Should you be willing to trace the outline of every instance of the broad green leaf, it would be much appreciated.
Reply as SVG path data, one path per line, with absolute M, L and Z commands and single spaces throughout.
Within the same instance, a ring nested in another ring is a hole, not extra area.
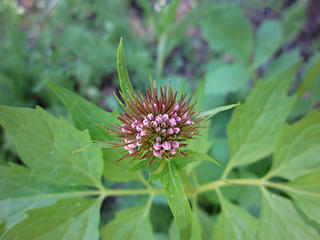
M 92 138 L 92 139 L 107 142 L 114 141 L 117 139 L 105 131 L 101 126 L 109 128 L 113 125 L 120 124 L 115 113 L 110 113 L 103 110 L 74 93 L 52 82 L 48 82 L 48 85 L 61 100 L 70 112 L 77 128 L 81 130 L 88 129 Z M 109 180 L 114 181 L 126 181 L 136 179 L 137 177 L 135 173 L 128 173 L 129 167 L 125 161 L 115 162 L 125 153 L 120 149 L 115 149 L 109 148 L 107 149 L 102 149 L 104 160 L 104 177 Z
M 285 10 L 281 20 L 281 25 L 283 30 L 284 42 L 285 43 L 290 41 L 293 40 L 302 29 L 306 21 L 306 9 L 305 9 L 307 1 L 296 1 L 296 3 L 290 6 L 289 9 Z
M 185 193 L 181 181 L 180 176 L 176 167 L 172 162 L 168 161 L 164 169 L 161 174 L 160 179 L 165 191 L 169 206 L 173 214 L 175 222 L 178 228 L 179 234 L 181 239 L 187 240 L 191 239 L 192 218 L 191 209 Z
M 285 126 L 281 132 L 274 154 L 273 165 L 268 175 L 273 176 L 280 176 L 289 179 L 293 179 L 320 169 L 320 111 L 314 111 L 303 118 L 294 124 Z
M 202 240 L 211 240 L 212 236 L 213 228 L 212 230 L 213 220 L 207 213 L 200 209 L 196 209 L 195 211 L 200 223 L 201 229 Z
M 320 223 L 320 204 L 319 206 L 320 198 L 320 181 L 319 183 L 320 176 L 320 172 L 319 170 L 307 175 L 306 175 L 294 180 L 283 184 L 287 186 L 282 189 L 282 190 L 286 191 L 293 199 L 299 208 L 310 218 Z
M 197 117 L 211 118 L 212 117 L 218 113 L 224 111 L 231 109 L 239 105 L 240 104 L 230 104 L 232 105 L 227 105 L 219 107 L 214 108 L 210 110 L 202 112 L 198 114 L 197 113 Z
M 230 202 L 223 198 L 221 203 L 222 207 L 222 212 L 221 212 L 217 222 L 214 227 L 213 235 L 213 239 L 236 240 L 240 240 L 244 239 L 249 240 L 255 240 L 256 236 L 258 223 L 257 219 L 252 216 L 244 209 Z
M 236 63 L 232 65 L 224 65 L 209 72 L 207 78 L 205 88 L 205 94 L 225 95 L 229 93 L 243 91 L 248 88 L 249 72 L 247 67 L 242 64 Z
M 242 11 L 238 8 L 214 8 L 206 11 L 207 13 L 204 19 L 201 23 L 204 37 L 209 44 L 211 48 L 217 50 L 221 51 L 225 51 L 240 59 L 248 60 L 252 49 L 252 33 L 249 22 L 245 17 Z
M 25 219 L 15 225 L 4 234 L 1 239 L 3 240 L 20 239 L 41 239 L 45 240 L 68 239 L 72 239 L 76 240 L 80 239 L 97 240 L 99 237 L 98 229 L 100 217 L 99 212 L 100 210 L 101 198 L 70 198 L 57 201 L 57 203 L 53 205 L 28 211 Z
M 252 163 L 273 152 L 277 138 L 279 135 L 286 118 L 292 107 L 295 101 L 295 97 L 287 97 L 287 91 L 290 83 L 295 73 L 297 66 L 297 64 L 268 81 L 259 81 L 248 97 L 245 103 L 237 107 L 234 112 L 231 120 L 227 128 L 228 132 L 231 157 L 231 161 L 234 166 L 237 166 Z
M 280 57 L 273 61 L 271 63 L 266 72 L 264 76 L 265 79 L 272 79 L 282 72 L 289 68 L 290 67 L 296 64 L 299 60 L 300 55 L 299 50 L 300 49 L 296 48 L 295 49 L 288 52 L 283 53 Z
M 78 149 L 91 143 L 91 140 L 88 131 L 81 132 L 75 128 L 63 119 L 57 119 L 42 109 L 29 109 L 0 106 L 0 123 L 10 134 L 16 144 L 20 157 L 38 176 L 43 177 L 57 183 L 73 186 L 77 185 L 88 186 L 99 186 L 102 173 L 103 164 L 101 151 L 95 149 L 91 149 L 83 152 L 73 153 L 73 151 Z
M 260 216 L 259 227 L 258 235 L 260 240 L 298 240 L 305 239 L 316 240 L 320 238 L 320 235 L 310 226 L 305 223 L 301 217 L 294 208 L 294 207 L 291 201 L 283 197 L 277 195 L 266 190 L 263 190 L 263 199 L 262 208 Z
M 200 222 L 197 216 L 193 211 L 192 213 L 192 233 L 191 240 L 197 240 L 202 239 L 201 236 L 201 229 Z M 179 237 L 179 233 L 176 225 L 174 221 L 172 221 L 170 226 L 169 233 L 170 240 L 178 240 L 183 239 Z
M 115 218 L 106 225 L 100 230 L 100 235 L 102 239 L 111 240 L 124 240 L 122 239 L 130 240 L 134 240 L 147 239 L 153 240 L 154 238 L 151 223 L 149 219 L 149 213 L 150 205 L 147 204 L 146 206 L 131 208 L 117 213 Z
M 130 94 L 134 92 L 134 90 L 130 81 L 129 75 L 127 69 L 124 59 L 123 52 L 123 42 L 121 37 L 120 42 L 118 47 L 117 58 L 117 65 L 118 75 L 120 83 L 120 86 L 121 90 L 125 97 L 129 97 L 128 93 Z
M 279 47 L 281 43 L 282 39 L 282 31 L 281 27 L 277 21 L 271 20 L 269 20 L 264 22 L 259 26 L 255 42 L 254 58 L 254 62 L 253 64 L 254 68 L 256 68 L 265 63 L 275 52 Z
M 109 128 L 113 125 L 120 124 L 116 114 L 107 112 L 91 103 L 82 97 L 57 84 L 53 82 L 48 81 L 47 84 L 50 88 L 60 99 L 66 107 L 70 112 L 76 127 L 80 130 L 88 129 L 92 138 L 96 140 L 107 141 L 111 141 L 117 139 L 105 131 L 101 126 Z
M 30 169 L 23 166 L 15 164 L 7 167 L 0 167 L 0 207 L 1 211 L 0 216 L 0 222 L 5 222 L 6 224 L 5 228 L 8 229 L 25 216 L 24 212 L 31 209 L 38 208 L 53 204 L 56 200 L 68 197 L 77 196 L 81 192 L 78 192 L 74 189 L 67 187 L 57 186 L 49 182 L 45 181 L 45 179 L 39 179 Z

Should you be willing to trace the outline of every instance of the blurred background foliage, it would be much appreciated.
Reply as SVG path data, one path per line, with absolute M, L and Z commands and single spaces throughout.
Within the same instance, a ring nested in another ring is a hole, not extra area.
M 1 0 L 0 5 L 0 104 L 31 107 L 39 105 L 48 109 L 54 114 L 67 116 L 67 112 L 57 98 L 51 94 L 44 83 L 45 80 L 55 81 L 85 97 L 108 111 L 119 108 L 112 94 L 119 88 L 116 69 L 116 52 L 120 37 L 124 39 L 124 54 L 131 79 L 135 88 L 143 90 L 148 83 L 150 75 L 160 84 L 181 80 L 180 84 L 190 93 L 205 78 L 204 109 L 221 105 L 244 101 L 253 85 L 262 78 L 266 81 L 292 64 L 298 59 L 302 61 L 290 91 L 298 91 L 299 99 L 288 121 L 295 121 L 320 105 L 320 19 L 320 0 L 206 0 L 87 0 Z M 205 183 L 219 178 L 229 157 L 225 126 L 230 119 L 231 113 L 227 111 L 216 116 L 212 121 L 208 138 L 212 145 L 209 152 L 223 166 L 219 168 L 206 162 L 200 164 L 197 168 L 200 183 Z M 223 188 L 224 196 L 248 209 L 252 214 L 258 216 L 260 209 L 259 202 L 260 192 L 252 187 Z M 166 239 L 172 217 L 164 197 L 158 196 L 151 212 L 151 218 L 157 239 Z M 106 199 L 102 208 L 102 225 L 110 220 L 118 210 L 139 204 L 143 199 L 116 197 Z M 207 193 L 200 199 L 203 209 L 199 214 L 203 225 L 210 219 L 214 219 L 219 210 L 217 198 L 214 193 Z M 2 131 L 0 135 L 0 164 L 7 164 L 11 161 L 19 162 L 14 146 L 7 134 Z M 246 168 L 239 168 L 230 173 L 236 177 L 262 177 L 270 166 L 270 160 L 266 159 Z M 127 185 L 136 187 L 139 183 L 105 183 L 115 187 Z

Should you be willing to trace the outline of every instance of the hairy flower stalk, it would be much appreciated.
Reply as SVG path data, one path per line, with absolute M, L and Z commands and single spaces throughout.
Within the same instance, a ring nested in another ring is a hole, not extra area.
M 120 138 L 122 142 L 113 143 L 113 146 L 122 147 L 127 153 L 118 160 L 131 157 L 135 160 L 139 160 L 149 158 L 149 164 L 152 164 L 157 158 L 162 159 L 169 159 L 173 157 L 177 157 L 182 155 L 187 156 L 183 149 L 186 145 L 187 139 L 193 139 L 195 135 L 199 135 L 199 123 L 205 118 L 196 118 L 193 109 L 195 104 L 191 105 L 191 98 L 186 99 L 186 95 L 182 95 L 177 101 L 178 92 L 174 90 L 171 84 L 168 86 L 160 87 L 160 91 L 154 86 L 146 91 L 146 94 L 139 93 L 139 97 L 135 94 L 129 94 L 129 97 L 122 96 L 126 105 L 121 102 L 125 111 L 117 118 L 123 123 L 119 126 L 114 126 L 109 131 Z

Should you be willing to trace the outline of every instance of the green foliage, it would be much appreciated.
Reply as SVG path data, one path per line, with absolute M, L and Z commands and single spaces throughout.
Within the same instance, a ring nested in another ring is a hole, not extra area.
M 317 44 L 300 44 L 303 29 L 303 38 L 308 38 L 307 1 L 296 1 L 292 4 L 270 0 L 259 3 L 254 1 L 207 1 L 187 3 L 179 0 L 167 1 L 85 1 L 80 4 L 75 0 L 57 1 L 39 1 L 30 8 L 6 0 L 0 3 L 0 19 L 2 24 L 0 31 L 0 104 L 19 106 L 43 106 L 35 109 L 0 106 L 0 123 L 4 130 L 0 135 L 0 239 L 189 239 L 193 240 L 276 239 L 319 239 L 320 209 L 320 161 L 320 116 L 318 108 L 319 96 L 319 57 Z M 201 125 L 199 137 L 186 142 L 185 156 L 170 160 L 156 161 L 149 167 L 147 159 L 137 162 L 124 160 L 116 162 L 125 152 L 120 148 L 114 148 L 107 144 L 117 139 L 108 132 L 109 128 L 120 123 L 117 108 L 113 112 L 103 111 L 103 107 L 117 106 L 111 92 L 119 87 L 124 98 L 135 92 L 133 86 L 138 88 L 144 85 L 148 75 L 163 77 L 157 80 L 160 84 L 187 76 L 191 82 L 185 80 L 179 94 L 192 93 L 196 117 L 212 118 Z M 49 112 L 66 116 L 66 110 L 61 107 L 58 97 L 70 113 L 72 122 L 52 116 Z M 306 61 L 298 63 L 301 55 Z M 203 78 L 199 84 L 193 80 Z M 126 44 L 124 52 L 122 36 Z M 48 94 L 48 88 L 56 95 Z
M 175 163 L 167 162 L 164 171 L 160 179 L 165 191 L 168 203 L 172 212 L 174 216 L 175 222 L 178 228 L 179 234 L 181 239 L 185 239 L 186 240 L 191 239 L 191 234 L 192 218 L 190 206 L 185 193 L 181 182 L 180 177 L 174 164 Z

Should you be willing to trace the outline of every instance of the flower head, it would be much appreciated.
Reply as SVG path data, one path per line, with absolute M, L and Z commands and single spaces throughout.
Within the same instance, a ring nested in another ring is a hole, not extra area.
M 147 89 L 145 95 L 141 93 L 137 96 L 136 94 L 131 94 L 128 98 L 123 97 L 126 105 L 122 104 L 125 111 L 117 118 L 123 123 L 119 126 L 114 126 L 110 131 L 120 138 L 121 143 L 115 143 L 114 146 L 121 147 L 128 152 L 120 160 L 128 157 L 132 157 L 136 160 L 150 158 L 149 164 L 153 163 L 156 158 L 166 158 L 168 159 L 182 155 L 186 155 L 182 149 L 187 145 L 185 140 L 194 138 L 195 135 L 199 135 L 199 128 L 198 123 L 205 119 L 195 117 L 195 113 L 193 110 L 194 104 L 191 106 L 191 98 L 186 99 L 186 95 L 182 95 L 178 100 L 178 92 L 173 89 L 171 84 L 170 86 L 160 87 L 160 92 L 154 85 L 151 89 Z

